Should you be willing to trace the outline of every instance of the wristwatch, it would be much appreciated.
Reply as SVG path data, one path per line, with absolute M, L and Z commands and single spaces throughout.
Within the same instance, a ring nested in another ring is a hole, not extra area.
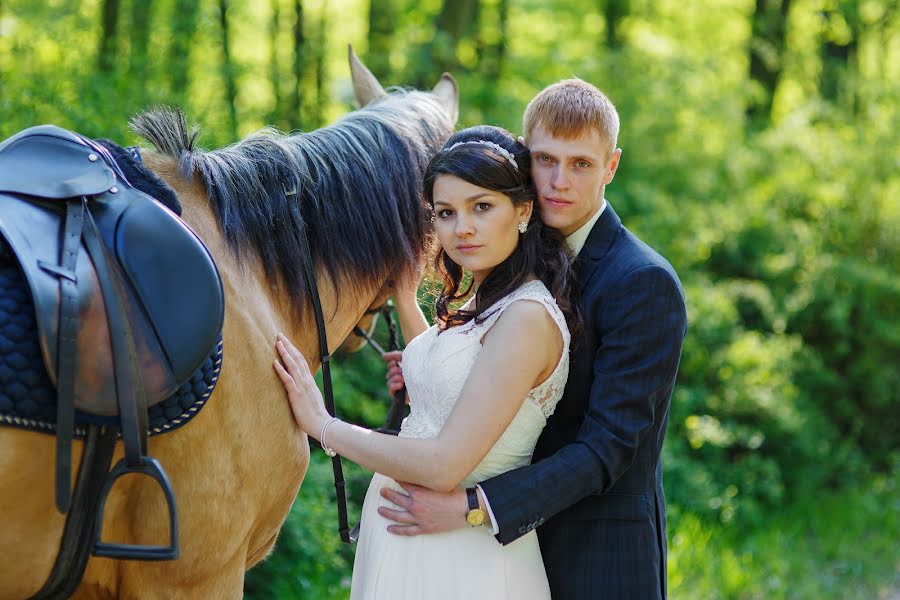
M 467 496 L 468 506 L 468 510 L 466 514 L 466 520 L 469 525 L 475 527 L 480 526 L 485 522 L 486 516 L 485 511 L 479 507 L 477 492 L 476 488 L 471 487 L 465 489 Z

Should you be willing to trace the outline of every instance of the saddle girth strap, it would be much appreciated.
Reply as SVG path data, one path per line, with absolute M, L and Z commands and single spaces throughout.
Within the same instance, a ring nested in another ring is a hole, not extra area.
M 63 240 L 59 267 L 43 263 L 39 266 L 59 277 L 60 291 L 58 365 L 55 497 L 58 510 L 63 513 L 68 512 L 71 502 L 71 449 L 74 432 L 76 353 L 78 299 L 75 274 L 81 239 L 85 209 L 84 197 L 67 201 Z
M 95 527 L 103 526 L 97 523 L 97 507 L 103 482 L 109 470 L 117 438 L 115 431 L 95 425 L 89 425 L 87 431 L 70 510 L 67 515 L 58 553 L 48 579 L 31 600 L 62 600 L 70 597 L 81 582 L 90 554 L 91 546 L 86 542 L 92 539 Z
M 316 272 L 312 261 L 304 223 L 299 213 L 299 208 L 295 199 L 290 205 L 295 221 L 299 226 L 296 234 L 300 248 L 304 269 L 304 273 L 314 309 L 319 343 L 319 351 L 323 374 L 324 400 L 327 412 L 332 416 L 336 414 L 330 368 L 330 362 L 324 318 L 317 286 Z M 339 531 L 340 539 L 347 544 L 356 541 L 356 536 L 351 534 L 347 512 L 346 485 L 343 474 L 341 459 L 339 455 L 331 457 L 338 508 Z
M 137 364 L 137 351 L 124 303 L 125 291 L 123 277 L 101 239 L 94 221 L 89 211 L 85 218 L 83 237 L 99 280 L 108 322 L 121 430 L 126 462 L 129 467 L 137 467 L 143 464 L 143 458 L 147 453 L 147 400 Z

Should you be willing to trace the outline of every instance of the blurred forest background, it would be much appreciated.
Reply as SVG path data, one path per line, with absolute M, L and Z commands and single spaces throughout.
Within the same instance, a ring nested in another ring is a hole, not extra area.
M 203 129 L 201 146 L 222 146 L 264 126 L 311 131 L 353 109 L 345 46 L 351 42 L 383 84 L 431 88 L 442 71 L 452 71 L 461 86 L 460 127 L 489 122 L 518 132 L 525 103 L 541 88 L 563 77 L 578 76 L 604 88 L 621 111 L 623 162 L 606 194 L 627 225 L 672 261 L 686 286 L 690 324 L 663 457 L 669 510 L 669 579 L 672 598 L 900 598 L 900 502 L 896 474 L 900 461 L 900 360 L 900 6 L 893 0 L 262 0 L 0 0 L 0 132 L 3 138 L 31 125 L 52 122 L 90 136 L 137 143 L 127 126 L 129 116 L 151 104 L 180 104 Z M 330 468 L 320 452 L 314 452 L 313 463 L 273 555 L 246 576 L 247 598 L 346 598 L 353 550 L 338 541 Z M 368 349 L 336 362 L 339 411 L 359 423 L 380 424 L 387 406 L 381 359 Z M 356 513 L 370 475 L 350 466 L 350 492 Z

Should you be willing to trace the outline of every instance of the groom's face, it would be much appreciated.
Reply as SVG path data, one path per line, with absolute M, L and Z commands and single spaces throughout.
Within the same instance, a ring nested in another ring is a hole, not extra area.
M 617 167 L 621 150 L 617 149 L 611 155 L 598 132 L 592 129 L 570 139 L 555 137 L 539 126 L 533 131 L 527 141 L 532 157 L 532 176 L 536 187 L 541 208 L 541 217 L 546 224 L 561 231 L 566 236 L 572 234 L 590 219 L 601 206 L 605 185 L 611 181 Z

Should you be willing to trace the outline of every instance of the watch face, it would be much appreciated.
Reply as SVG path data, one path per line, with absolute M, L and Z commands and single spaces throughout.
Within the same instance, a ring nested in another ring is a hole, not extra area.
M 483 524 L 486 517 L 485 512 L 481 509 L 473 509 L 467 512 L 466 518 L 467 522 L 472 526 L 479 526 Z

